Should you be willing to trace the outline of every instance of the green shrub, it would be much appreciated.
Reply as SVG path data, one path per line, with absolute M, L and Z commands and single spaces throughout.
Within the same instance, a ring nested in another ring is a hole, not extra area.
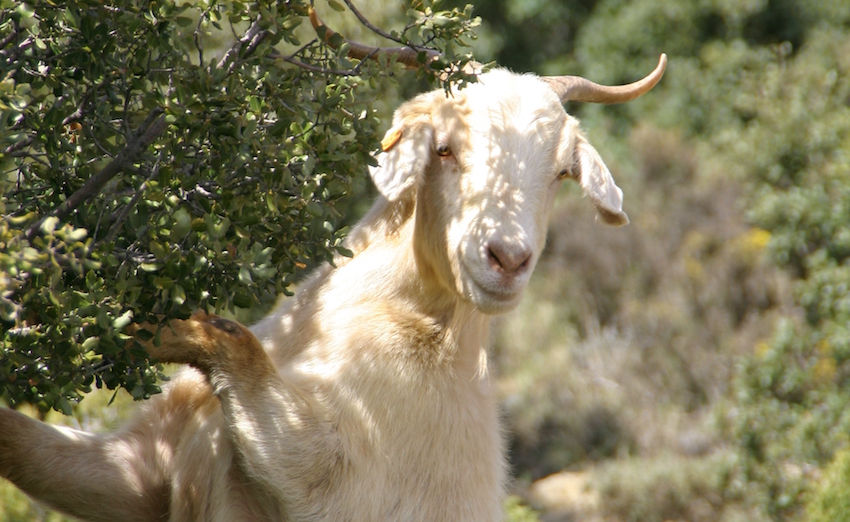
M 728 453 L 693 459 L 667 454 L 654 458 L 637 458 L 607 462 L 594 472 L 593 483 L 600 495 L 600 503 L 604 516 L 623 522 L 662 522 L 670 520 L 687 520 L 693 522 L 714 522 L 733 519 L 736 513 L 735 508 L 728 505 L 725 497 L 726 485 L 733 464 Z M 750 518 L 750 522 L 757 522 L 757 518 Z
M 850 450 L 844 449 L 836 454 L 835 458 L 824 471 L 824 476 L 814 490 L 807 504 L 807 522 L 850 522 L 850 495 L 848 495 L 848 485 L 850 485 Z
M 826 26 L 809 31 L 804 47 L 791 56 L 788 49 L 779 49 L 774 59 L 742 87 L 747 90 L 751 120 L 729 145 L 739 169 L 748 173 L 752 195 L 748 219 L 771 233 L 768 248 L 771 258 L 795 278 L 793 289 L 799 312 L 779 321 L 771 337 L 755 344 L 754 354 L 737 367 L 733 437 L 740 443 L 742 481 L 750 497 L 758 500 L 775 520 L 790 520 L 798 515 L 815 470 L 831 461 L 836 450 L 846 445 L 850 419 L 848 394 L 850 383 L 850 237 L 850 164 L 844 151 L 850 147 L 850 109 L 845 102 L 850 96 L 848 41 L 842 30 Z

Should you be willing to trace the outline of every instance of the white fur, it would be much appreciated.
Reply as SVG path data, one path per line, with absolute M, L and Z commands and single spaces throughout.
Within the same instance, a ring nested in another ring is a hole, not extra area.
M 579 133 L 577 121 L 565 113 L 557 98 L 540 79 L 497 70 L 448 99 L 441 90 L 422 95 L 398 108 L 388 137 L 400 134 L 370 173 L 382 195 L 348 238 L 354 257 L 325 266 L 252 329 L 269 356 L 211 372 L 208 379 L 196 370 L 186 370 L 124 430 L 103 436 L 69 436 L 6 410 L 0 411 L 0 473 L 33 495 L 62 510 L 89 520 L 228 520 L 347 521 L 500 521 L 507 474 L 497 409 L 490 386 L 486 354 L 489 315 L 510 310 L 518 303 L 545 242 L 548 218 L 563 173 L 578 180 L 607 222 L 623 223 L 621 194 L 598 155 Z M 61 463 L 63 474 L 44 462 Z

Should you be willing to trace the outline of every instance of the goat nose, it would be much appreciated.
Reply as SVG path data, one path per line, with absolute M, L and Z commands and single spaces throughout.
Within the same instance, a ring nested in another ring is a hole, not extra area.
M 530 248 L 523 244 L 515 245 L 511 245 L 504 242 L 496 240 L 492 241 L 488 244 L 488 254 L 491 267 L 504 273 L 513 274 L 519 273 L 528 268 L 532 256 Z

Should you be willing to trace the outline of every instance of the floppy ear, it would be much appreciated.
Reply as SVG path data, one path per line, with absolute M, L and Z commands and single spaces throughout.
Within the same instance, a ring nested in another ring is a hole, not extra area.
M 400 118 L 387 133 L 381 143 L 384 154 L 378 157 L 379 166 L 370 168 L 370 174 L 379 192 L 388 200 L 393 202 L 398 200 L 423 177 L 431 155 L 433 128 L 426 118 L 420 117 L 415 119 L 409 118 Z
M 615 183 L 611 174 L 598 152 L 589 144 L 583 136 L 577 136 L 574 160 L 573 174 L 580 183 L 585 193 L 589 197 L 596 207 L 602 220 L 609 225 L 620 226 L 629 224 L 629 218 L 622 209 L 623 192 Z

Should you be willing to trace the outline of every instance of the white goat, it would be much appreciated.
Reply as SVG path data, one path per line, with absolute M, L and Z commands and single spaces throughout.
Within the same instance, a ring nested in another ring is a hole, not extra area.
M 450 98 L 435 90 L 400 106 L 382 145 L 385 153 L 370 174 L 382 195 L 348 237 L 354 256 L 320 268 L 296 293 L 249 331 L 234 322 L 201 314 L 164 332 L 162 346 L 149 348 L 154 356 L 195 366 L 181 372 L 163 394 L 146 403 L 137 419 L 114 434 L 92 435 L 40 423 L 7 409 L 0 410 L 0 474 L 34 497 L 61 511 L 93 521 L 464 521 L 500 521 L 507 473 L 496 404 L 490 389 L 486 351 L 489 317 L 517 305 L 544 244 L 549 214 L 561 179 L 576 178 L 606 223 L 626 224 L 620 192 L 597 152 L 579 132 L 577 120 L 566 113 L 561 103 L 568 98 L 607 102 L 623 101 L 648 91 L 663 74 L 664 57 L 653 74 L 631 86 L 605 89 L 576 78 L 548 79 L 496 70 Z

